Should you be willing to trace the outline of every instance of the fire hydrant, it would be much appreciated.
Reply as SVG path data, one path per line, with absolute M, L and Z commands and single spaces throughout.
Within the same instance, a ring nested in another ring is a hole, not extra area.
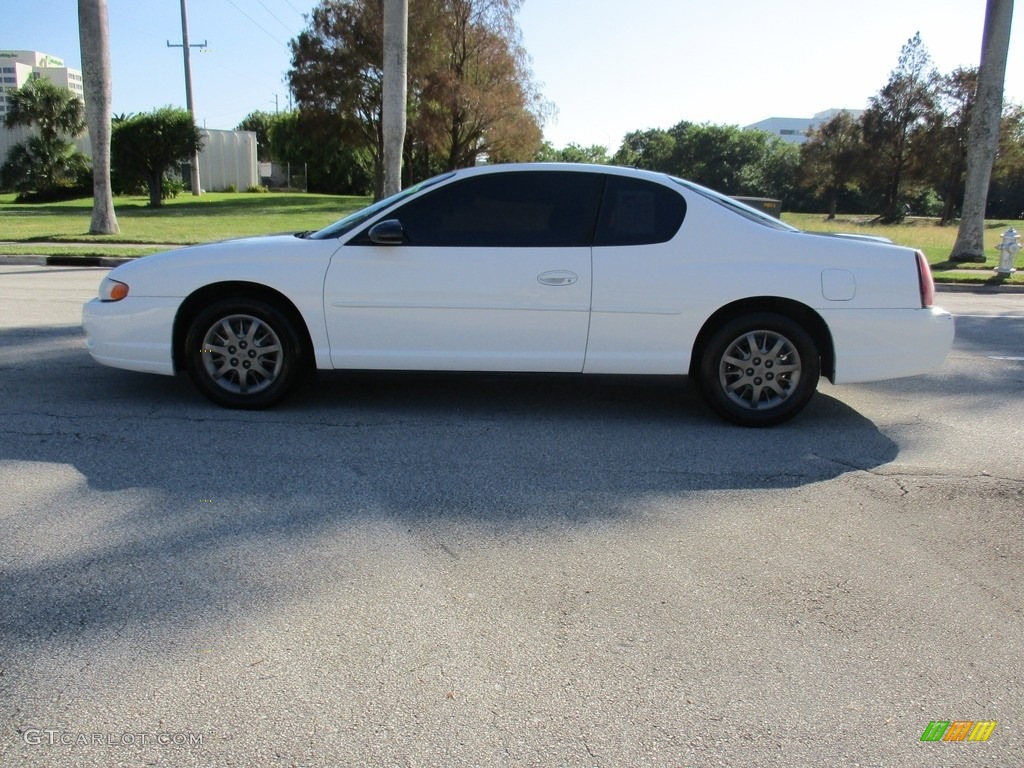
M 997 249 L 1000 253 L 1000 257 L 999 264 L 995 271 L 1001 276 L 1008 276 L 1015 272 L 1014 265 L 1015 255 L 1021 251 L 1020 237 L 1014 228 L 1010 228 L 1003 234 L 1003 238 Z

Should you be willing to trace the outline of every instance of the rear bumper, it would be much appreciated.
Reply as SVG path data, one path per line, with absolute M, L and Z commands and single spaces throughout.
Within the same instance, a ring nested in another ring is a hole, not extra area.
M 952 315 L 938 307 L 929 309 L 829 310 L 820 312 L 832 334 L 836 356 L 834 384 L 843 384 L 873 381 L 911 376 L 927 373 L 941 367 L 952 346 L 954 335 L 954 323 Z
M 83 326 L 87 335 L 87 349 L 95 361 L 108 366 L 130 370 L 170 375 L 175 373 L 173 360 L 172 345 L 174 318 L 182 300 L 171 298 L 128 298 L 117 302 L 101 302 L 98 298 L 87 302 L 83 308 Z

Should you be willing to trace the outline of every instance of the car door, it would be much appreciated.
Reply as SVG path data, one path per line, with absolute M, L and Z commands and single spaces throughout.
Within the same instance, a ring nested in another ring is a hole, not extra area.
M 442 185 L 408 202 L 384 218 L 401 223 L 401 244 L 383 245 L 372 242 L 367 231 L 356 236 L 333 255 L 324 285 L 324 304 L 333 366 L 339 368 L 582 372 L 587 341 L 591 295 L 591 245 L 604 183 L 602 173 L 538 170 L 473 174 Z
M 687 294 L 687 270 L 708 268 L 684 252 L 678 234 L 686 213 L 686 201 L 678 191 L 654 181 L 613 174 L 608 177 L 593 250 L 594 279 L 591 320 L 585 367 L 586 373 L 637 373 L 670 374 L 685 373 L 690 348 L 697 329 L 682 310 L 693 298 Z

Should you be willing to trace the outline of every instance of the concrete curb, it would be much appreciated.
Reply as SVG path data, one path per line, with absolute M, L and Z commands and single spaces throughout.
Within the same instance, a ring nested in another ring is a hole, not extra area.
M 67 256 L 52 256 L 25 254 L 13 256 L 0 256 L 0 266 L 48 266 L 71 267 L 95 267 L 112 268 L 136 259 L 121 257 Z
M 1020 285 L 987 285 L 972 283 L 936 283 L 936 292 L 942 293 L 947 292 L 963 292 L 983 294 L 1001 293 L 1012 294 L 1024 294 L 1024 286 Z

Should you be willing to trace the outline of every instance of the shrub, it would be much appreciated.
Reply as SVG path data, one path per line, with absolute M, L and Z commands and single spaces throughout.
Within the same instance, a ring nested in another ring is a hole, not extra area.
M 178 197 L 185 189 L 183 181 L 179 178 L 175 176 L 164 176 L 162 184 L 161 199 L 172 199 Z

